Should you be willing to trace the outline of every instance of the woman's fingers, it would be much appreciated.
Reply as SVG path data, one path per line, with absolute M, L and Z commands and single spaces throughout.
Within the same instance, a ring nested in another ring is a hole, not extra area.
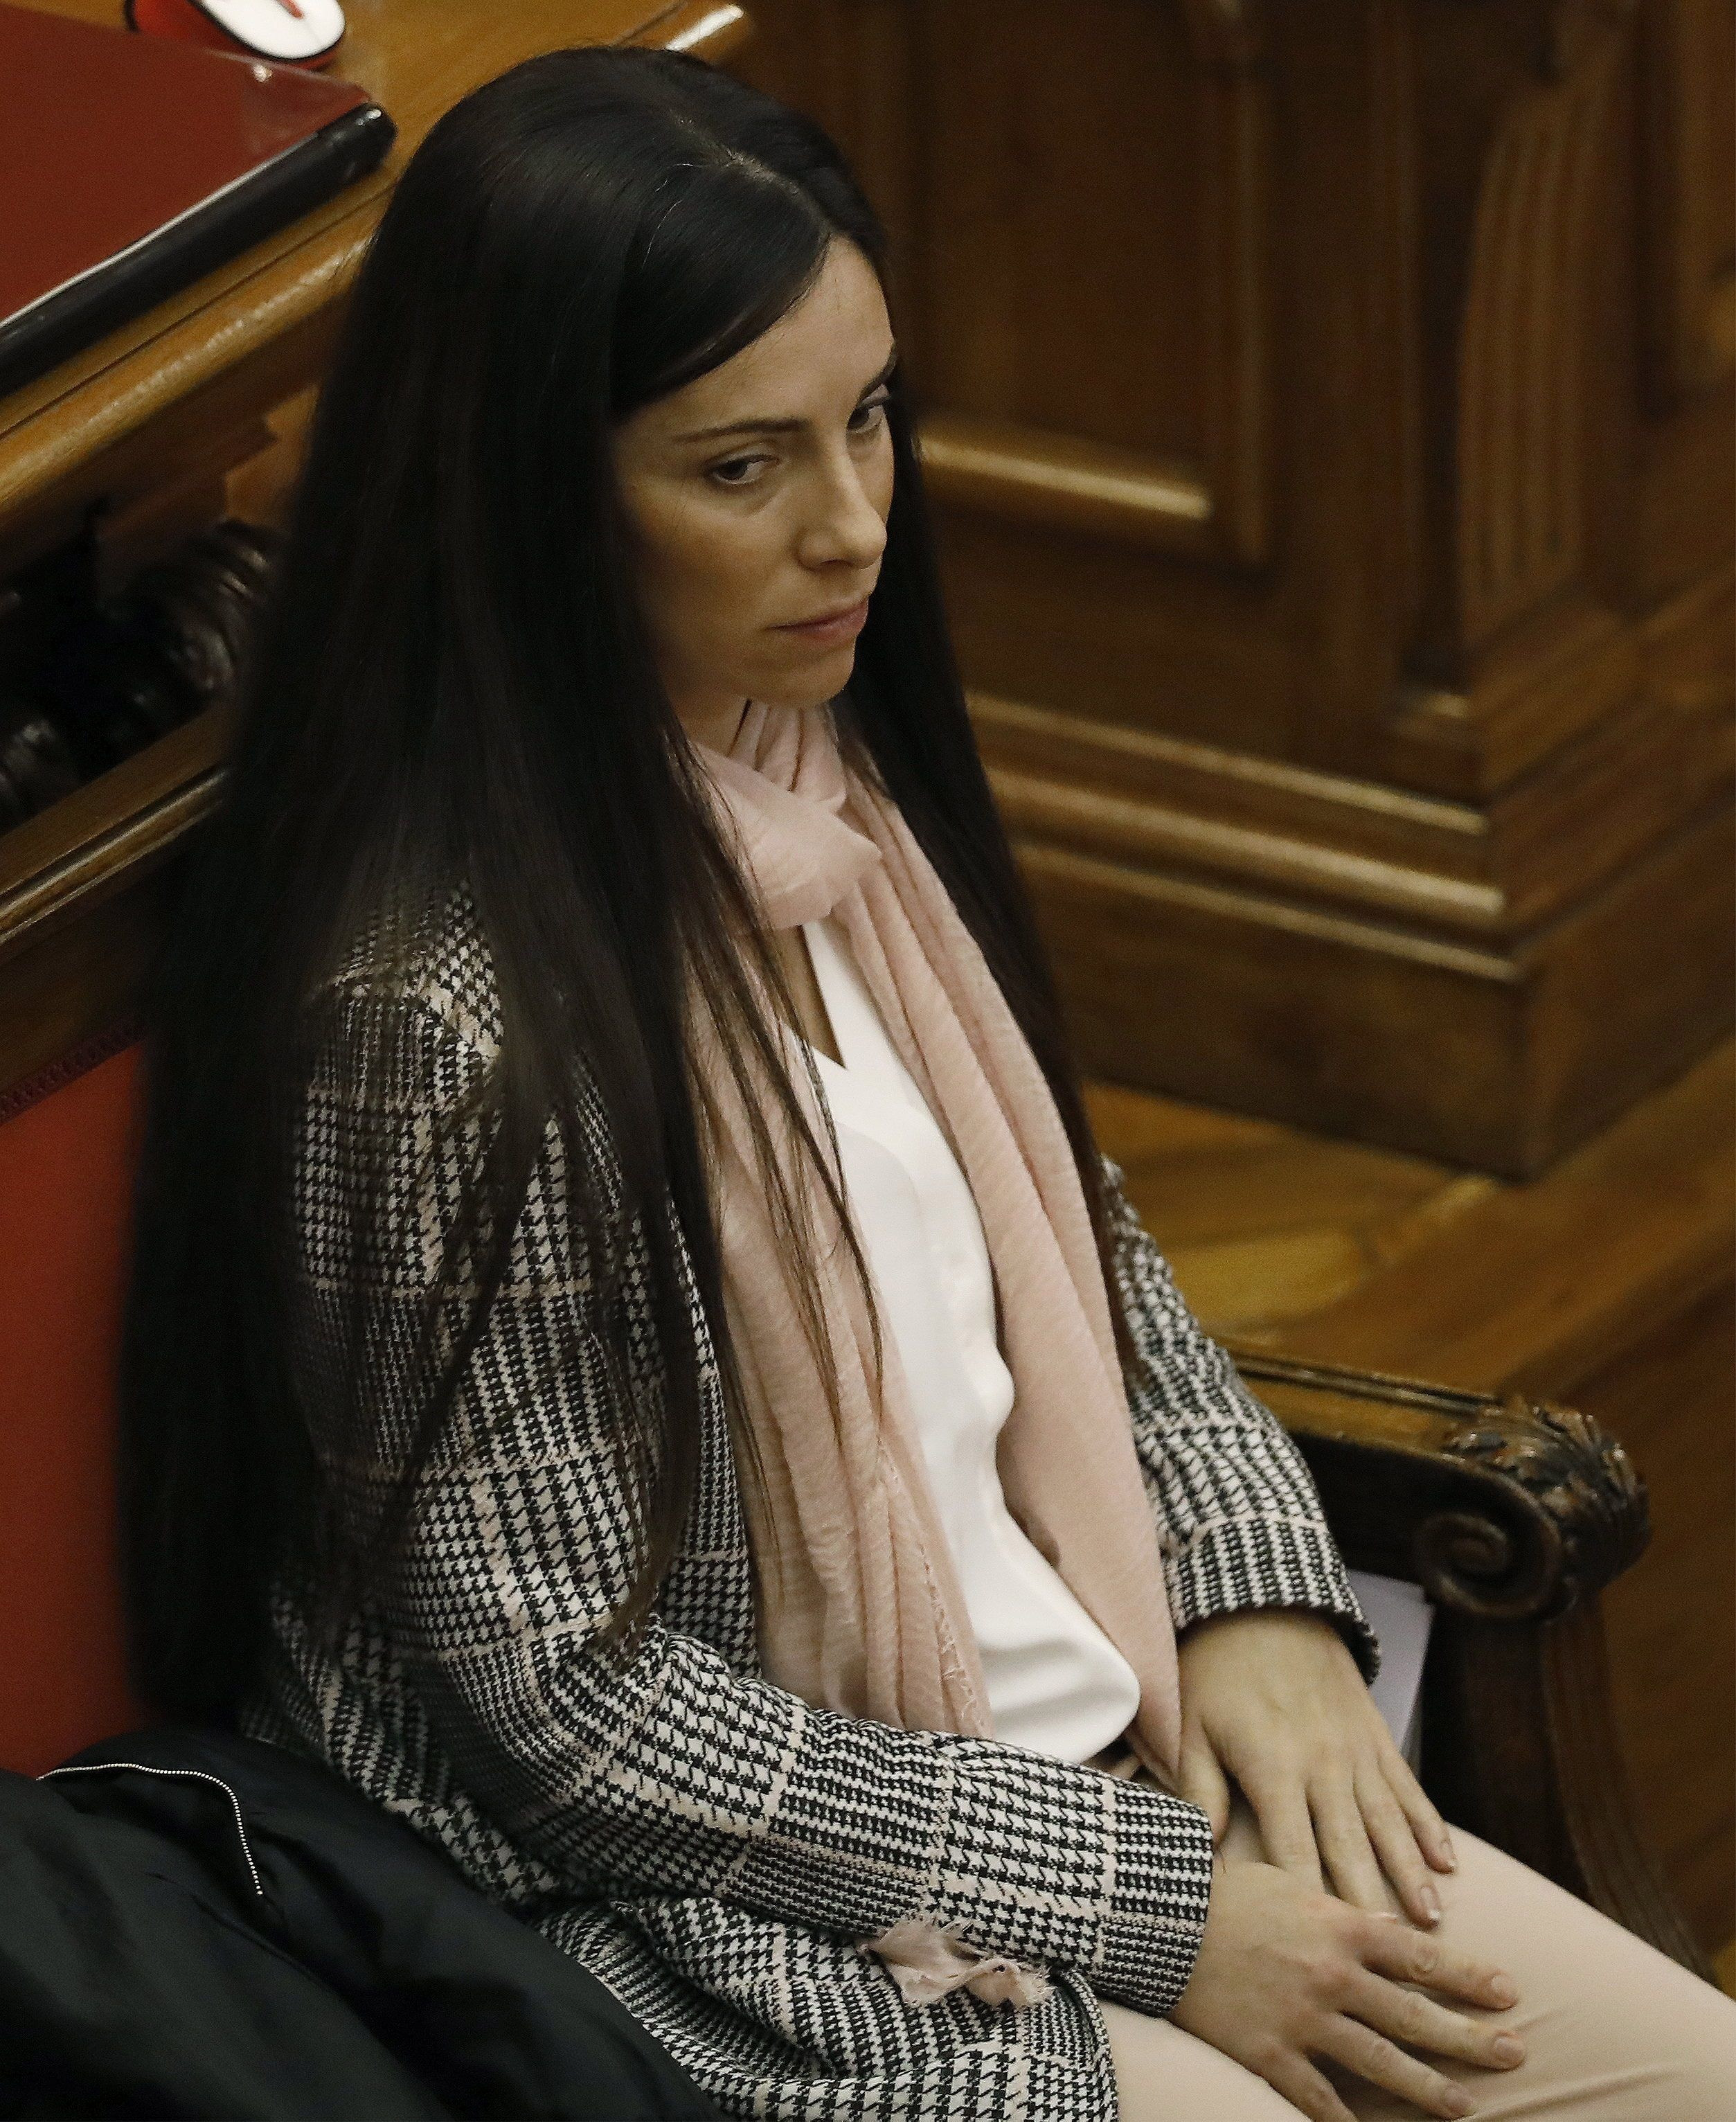
M 1197 1726 L 1184 1733 L 1178 1764 L 1178 1791 L 1182 1797 L 1200 1807 L 1207 1814 L 1215 1842 L 1221 1843 L 1230 1811 L 1230 1794 L 1227 1779 L 1213 1749 Z
M 1360 1816 L 1381 1866 L 1407 1912 L 1414 1920 L 1430 1928 L 1440 1921 L 1442 1911 L 1439 1895 L 1432 1884 L 1416 1831 L 1378 1765 L 1361 1768 L 1356 1775 L 1356 1794 Z
M 1392 2040 L 1360 2021 L 1340 2016 L 1327 2023 L 1319 2050 L 1366 2081 L 1412 2102 L 1426 2114 L 1449 2118 L 1464 2117 L 1475 2112 L 1475 2102 L 1464 2089 L 1427 2064 L 1406 2053 Z
M 1279 1773 L 1253 1780 L 1245 1774 L 1241 1778 L 1243 1790 L 1255 1816 L 1270 1863 L 1320 1891 L 1325 1889 L 1313 1821 L 1304 1788 L 1299 1774 Z
M 1318 1849 L 1340 1898 L 1370 1913 L 1379 1914 L 1388 1908 L 1380 1870 L 1354 1786 L 1346 1775 L 1335 1774 L 1323 1778 L 1309 1793 Z
M 1380 1727 L 1386 1784 L 1406 1817 L 1416 1840 L 1430 1863 L 1437 1871 L 1451 1872 L 1457 1868 L 1457 1858 L 1448 1825 L 1421 1786 L 1407 1759 L 1384 1722 Z
M 1505 2026 L 1449 2008 L 1409 1984 L 1420 1984 L 1498 2012 L 1516 2001 L 1513 1984 L 1496 1969 L 1444 1947 L 1437 1938 L 1412 1931 L 1394 1919 L 1359 1922 L 1351 1941 L 1363 1964 L 1352 1965 L 1333 1987 L 1336 2009 L 1308 2045 L 1310 2050 L 1433 2115 L 1457 2118 L 1474 2113 L 1477 2101 L 1465 2088 L 1414 2050 L 1485 2069 L 1508 2071 L 1524 2061 L 1524 2044 Z
M 1366 1967 L 1353 1971 L 1340 1993 L 1342 2009 L 1328 2023 L 1318 2045 L 1318 2052 L 1332 2058 L 1366 2080 L 1413 2102 L 1431 2115 L 1460 2116 L 1473 2113 L 1475 2102 L 1461 2086 L 1407 2051 L 1412 2048 L 1486 2069 L 1510 2070 L 1524 2060 L 1524 2043 L 1499 2024 L 1472 2019 Z M 1495 1972 L 1442 1949 L 1431 1939 L 1411 1936 L 1396 1956 L 1405 1979 L 1421 1979 L 1490 2002 Z
M 1357 1942 L 1358 1956 L 1365 1966 L 1397 1982 L 1421 1984 L 1428 1989 L 1489 2010 L 1505 2010 L 1517 2001 L 1517 1988 L 1503 1970 L 1444 1946 L 1440 1939 L 1396 1922 L 1386 1923 L 1374 1919 L 1366 1923 Z
M 1271 1863 L 1219 1863 L 1193 1975 L 1170 2015 L 1180 2029 L 1206 2040 L 1264 2079 L 1312 2122 L 1344 2122 L 1356 2096 L 1340 2072 L 1357 2077 L 1426 2114 L 1448 2117 L 1473 2112 L 1472 2100 L 1445 2072 L 1461 2065 L 1502 2070 L 1523 2059 L 1523 2047 L 1496 2016 L 1516 2000 L 1514 1986 L 1496 1968 L 1451 1947 L 1388 1910 L 1367 1914 Z M 1300 1860 L 1300 1834 L 1313 1832 L 1285 1809 L 1299 1788 L 1295 1780 L 1275 1783 L 1261 1824 L 1271 1856 L 1290 1834 L 1290 1854 Z M 1458 2001 L 1482 2009 L 1453 2010 Z
M 1500 2022 L 1472 2018 L 1365 1969 L 1352 1978 L 1344 1994 L 1343 2012 L 1391 2039 L 1431 2053 L 1488 2069 L 1509 2070 L 1524 2059 L 1524 2042 Z

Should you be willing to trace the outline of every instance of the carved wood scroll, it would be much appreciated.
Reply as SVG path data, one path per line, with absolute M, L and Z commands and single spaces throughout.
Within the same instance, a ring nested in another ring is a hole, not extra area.
M 1416 1555 L 1422 1583 L 1435 1602 L 1485 1620 L 1552 1619 L 1612 1580 L 1640 1557 L 1649 1532 L 1645 1492 L 1623 1447 L 1581 1412 L 1514 1400 L 1449 1442 L 1451 1459 L 1500 1478 L 1501 1488 L 1486 1490 L 1480 1512 L 1446 1508 L 1425 1519 L 1416 1531 Z
M 1592 1597 L 1640 1557 L 1649 1535 L 1645 1489 L 1623 1447 L 1589 1417 L 1570 1409 L 1290 1361 L 1239 1346 L 1232 1351 L 1244 1377 L 1284 1419 L 1336 1503 L 1335 1530 L 1353 1563 L 1412 1578 L 1437 1606 L 1482 1622 L 1552 1621 Z

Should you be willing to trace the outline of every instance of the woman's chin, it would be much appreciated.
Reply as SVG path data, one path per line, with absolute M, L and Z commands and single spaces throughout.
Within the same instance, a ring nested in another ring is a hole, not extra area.
M 812 672 L 784 674 L 754 688 L 749 696 L 770 706 L 793 708 L 808 708 L 824 705 L 833 699 L 848 680 L 854 667 L 854 643 L 847 644 L 845 652 L 815 660 Z

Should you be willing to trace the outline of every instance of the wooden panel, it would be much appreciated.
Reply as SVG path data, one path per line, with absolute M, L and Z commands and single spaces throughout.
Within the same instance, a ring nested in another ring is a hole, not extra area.
M 1678 595 L 1728 558 L 1736 477 L 1736 0 L 1651 0 L 1644 14 L 1641 138 L 1645 151 L 1640 237 L 1645 276 L 1640 339 L 1650 422 L 1639 463 L 1638 561 L 1647 598 Z
M 1655 1322 L 1729 1281 L 1736 1242 L 1736 1045 L 1729 1041 L 1674 1085 L 1653 1096 L 1532 1186 L 1496 1189 L 1463 1225 L 1456 1223 L 1348 1298 L 1286 1332 L 1290 1352 L 1488 1390 L 1513 1387 L 1542 1396 L 1566 1392 L 1617 1358 Z
M 1657 1319 L 1635 1347 L 1574 1386 L 1574 1398 L 1623 1440 L 1646 1475 L 1654 1539 L 1648 1565 L 1631 1573 L 1606 1602 L 1618 1728 L 1651 1837 L 1664 1855 L 1678 1894 L 1701 1942 L 1713 1948 L 1736 1933 L 1736 1601 L 1720 1590 L 1736 1583 L 1736 1279 L 1677 1315 Z
M 1444 1152 L 1486 1169 L 1512 1168 L 1517 1150 L 1510 1117 L 1523 1107 L 1523 983 L 1498 954 L 1222 887 L 1141 871 L 1060 848 L 1022 842 L 1018 849 L 1057 967 L 1071 1027 L 1093 1073 L 1122 1083 L 1156 1082 L 1183 1096 L 1230 1105 L 1428 1153 Z
M 1230 1105 L 1518 1177 L 1535 1175 L 1696 1057 L 1736 1021 L 1736 905 L 1727 887 L 1736 865 L 1736 815 L 1711 808 L 1628 876 L 1510 951 L 1303 903 L 1021 838 L 1015 844 L 1052 955 L 1073 1034 L 1087 1067 L 1108 1079 Z M 1114 806 L 1095 802 L 1084 836 L 1113 837 Z
M 1736 929 L 1736 876 L 1715 813 L 1736 803 L 1736 391 L 1704 383 L 1692 413 L 1660 424 L 1641 402 L 1642 253 L 1694 287 L 1701 334 L 1729 218 L 1716 125 L 1732 0 L 1642 9 L 1635 0 L 1323 0 L 1304 10 L 1155 0 L 921 7 L 912 0 L 762 0 L 763 38 L 740 65 L 839 130 L 890 225 L 954 631 L 996 790 L 1028 861 L 1091 1064 L 1122 1078 L 1516 1173 L 1561 1153 L 1736 1025 L 1736 983 L 1720 979 Z M 1667 966 L 1645 942 L 1664 918 L 1683 940 Z M 1248 529 L 1233 530 L 1239 465 Z
M 1419 91 L 1417 147 L 1426 185 L 1419 292 L 1424 344 L 1426 566 L 1421 625 L 1407 645 L 1387 769 L 1411 784 L 1473 796 L 1496 791 L 1633 699 L 1638 680 L 1631 616 L 1624 605 L 1636 418 L 1630 346 L 1635 296 L 1624 231 L 1631 217 L 1632 0 L 1566 0 L 1548 8 L 1414 8 Z
M 1668 419 L 1651 424 L 1638 468 L 1637 531 L 1634 562 L 1647 601 L 1681 596 L 1724 573 L 1730 556 L 1730 494 L 1736 490 L 1736 388 L 1727 383 L 1719 390 L 1687 399 Z
M 1060 12 L 1040 0 L 966 0 L 931 9 L 871 0 L 767 0 L 753 11 L 763 30 L 735 70 L 820 115 L 846 145 L 890 227 L 903 339 L 924 406 L 923 445 L 934 493 L 950 505 L 1107 540 L 1234 562 L 1256 562 L 1267 551 L 1272 507 L 1269 76 L 1256 9 L 1136 0 L 1085 0 Z
M 925 84 L 922 303 L 929 326 L 922 382 L 930 405 L 1070 433 L 1099 443 L 1197 463 L 1204 441 L 1203 394 L 1217 385 L 1200 327 L 1199 280 L 1206 199 L 1194 121 L 1194 56 L 1181 9 L 1134 0 L 1080 0 L 1063 23 L 1043 0 L 964 0 L 917 16 L 910 86 Z M 1130 286 L 1142 290 L 1137 307 L 1126 301 Z
M 1491 868 L 1489 821 L 1478 809 L 1042 707 L 972 692 L 971 714 L 1003 814 L 1015 833 L 1094 854 L 1259 885 L 1369 914 L 1404 913 L 1454 933 L 1486 934 L 1504 928 L 1505 897 Z
M 1296 681 L 1290 649 L 1272 624 L 1270 584 L 1228 569 L 1199 568 L 1186 599 L 1153 596 L 1153 572 L 1159 558 L 1128 540 L 1097 540 L 1057 536 L 1053 526 L 976 511 L 945 510 L 938 525 L 949 610 L 964 670 L 973 689 L 1155 734 L 1335 771 L 1306 745 L 1290 750 L 1273 737 L 1273 721 L 1290 703 Z
M 1736 774 L 1736 718 L 1722 692 L 1684 672 L 1666 689 L 1590 733 L 1546 775 L 1530 778 L 1486 807 L 1427 797 L 975 693 L 971 711 L 1003 814 L 1015 833 L 1115 859 L 1216 878 L 1466 939 L 1521 938 L 1586 900 L 1596 888 L 1724 796 Z
M 1062 16 L 1043 0 L 987 0 L 924 12 L 911 56 L 924 91 L 925 185 L 932 208 L 921 223 L 925 456 L 940 499 L 1063 530 L 1248 562 L 1265 556 L 1271 504 L 1268 452 L 1267 82 L 1251 11 L 1151 7 L 1148 0 L 1080 0 Z
M 1454 577 L 1459 645 L 1470 649 L 1581 577 L 1586 563 L 1587 507 L 1584 424 L 1589 363 L 1598 358 L 1589 267 L 1601 167 L 1624 48 L 1622 17 L 1613 9 L 1550 70 L 1557 76 L 1514 98 L 1485 161 L 1470 238 L 1466 293 L 1459 330 L 1456 468 L 1458 497 Z
M 1736 7 L 1732 0 L 1655 0 L 1645 14 L 1647 326 L 1648 378 L 1655 406 L 1666 410 L 1687 396 L 1715 388 L 1736 371 Z
M 1183 461 L 1021 423 L 931 409 L 922 422 L 921 450 L 931 491 L 944 502 L 1051 529 L 1168 549 L 1210 551 L 1223 539 L 1226 528 L 1211 488 Z M 1230 526 L 1234 549 L 1254 558 L 1258 549 L 1243 526 Z
M 1540 1171 L 1629 1109 L 1638 1096 L 1677 1076 L 1736 1023 L 1736 811 L 1720 803 L 1625 872 L 1619 885 L 1596 895 L 1538 937 L 1524 955 L 1530 980 L 1526 1119 L 1532 1138 L 1516 1168 L 1528 1173 Z

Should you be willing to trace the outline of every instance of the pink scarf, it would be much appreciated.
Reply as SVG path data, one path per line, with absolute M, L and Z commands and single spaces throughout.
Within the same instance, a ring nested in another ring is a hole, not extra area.
M 1132 1667 L 1141 1689 L 1132 1736 L 1143 1758 L 1173 1779 L 1180 1730 L 1177 1659 L 1155 1521 L 1138 1466 L 1103 1277 L 1076 1163 L 1047 1083 L 973 938 L 898 810 L 842 766 L 828 708 L 786 709 L 754 702 L 728 753 L 695 744 L 722 823 L 775 930 L 835 914 L 887 1031 L 957 1153 L 979 1211 L 997 1289 L 1003 1350 L 1017 1393 L 998 1448 L 998 1466 L 1011 1513 Z M 768 1677 L 817 1705 L 907 1728 L 993 1736 L 977 1643 L 934 1504 L 892 1335 L 884 1330 L 884 1390 L 876 1405 L 868 1316 L 835 1219 L 817 1182 L 806 1188 L 825 1331 L 839 1368 L 840 1419 L 834 1424 L 780 1255 L 738 1096 L 702 1028 L 697 1050 L 723 1122 L 713 1178 L 730 1330 L 742 1373 L 772 1522 L 754 1524 L 760 1650 Z M 820 1143 L 828 1134 L 797 1036 L 773 1016 L 798 1097 Z

